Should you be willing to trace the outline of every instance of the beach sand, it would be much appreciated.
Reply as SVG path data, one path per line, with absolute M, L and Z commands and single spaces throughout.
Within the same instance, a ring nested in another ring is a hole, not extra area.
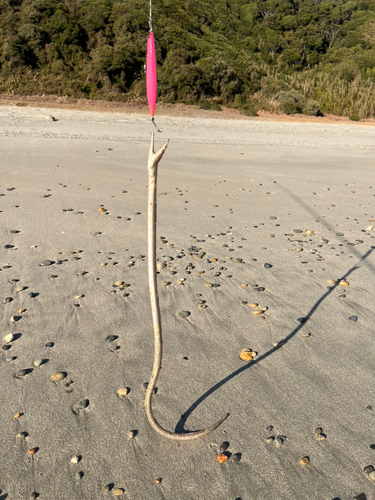
M 147 160 L 152 126 L 147 116 L 6 106 L 0 109 L 0 230 L 1 338 L 13 333 L 12 342 L 2 341 L 0 360 L 0 499 L 27 500 L 34 491 L 41 500 L 106 500 L 125 490 L 118 498 L 138 500 L 340 500 L 374 498 L 374 484 L 362 469 L 375 463 L 374 323 L 375 295 L 375 180 L 374 167 L 375 127 L 356 125 L 304 124 L 174 117 L 160 117 L 155 121 L 164 131 L 154 137 L 158 148 L 170 137 L 171 142 L 159 166 L 157 248 L 158 262 L 167 264 L 158 275 L 164 342 L 163 366 L 152 405 L 157 419 L 168 430 L 181 432 L 202 429 L 229 412 L 226 422 L 205 438 L 177 443 L 160 436 L 148 425 L 143 400 L 153 364 L 153 332 L 147 273 Z M 238 355 L 247 347 L 257 354 L 251 362 L 243 362 Z M 229 443 L 226 463 L 217 462 L 221 443 Z M 50 377 L 60 371 L 67 377 L 55 383 Z M 255 315 L 253 302 L 267 310 Z M 119 388 L 129 388 L 127 396 L 118 397 Z M 191 313 L 183 319 L 177 315 L 182 310 Z M 299 461 L 308 456 L 307 466 Z

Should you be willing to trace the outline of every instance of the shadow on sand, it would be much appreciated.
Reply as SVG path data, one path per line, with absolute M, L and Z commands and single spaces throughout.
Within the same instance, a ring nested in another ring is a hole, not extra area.
M 180 418 L 175 428 L 175 433 L 184 433 L 188 432 L 184 428 L 186 422 L 189 417 L 196 408 L 211 395 L 225 384 L 270 356 L 281 347 L 274 347 L 251 362 L 243 366 L 230 374 L 218 382 L 195 401 Z M 297 334 L 300 330 L 309 320 L 314 313 L 322 303 L 339 285 L 339 279 L 332 287 L 332 288 L 322 295 L 311 308 L 307 315 L 302 318 L 300 324 L 290 332 L 290 334 L 284 338 L 284 345 Z M 373 251 L 375 247 L 371 247 L 362 257 L 359 252 L 353 248 L 349 247 L 351 252 L 360 258 L 356 265 L 350 268 L 341 279 L 346 279 L 356 270 L 360 267 Z M 303 201 L 293 194 L 289 192 L 287 193 L 299 204 L 311 214 L 318 216 L 316 212 L 306 205 Z M 367 267 L 374 272 L 375 268 L 371 263 L 366 262 Z M 325 220 L 324 226 L 332 228 Z M 285 187 L 281 189 L 288 191 Z

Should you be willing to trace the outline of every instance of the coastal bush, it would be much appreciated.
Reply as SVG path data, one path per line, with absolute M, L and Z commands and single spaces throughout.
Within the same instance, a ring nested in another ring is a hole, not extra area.
M 245 113 L 252 113 L 261 108 L 275 112 L 315 114 L 319 112 L 358 116 L 360 120 L 375 116 L 375 0 L 338 0 L 332 1 L 304 0 L 299 4 L 285 0 L 256 2 L 248 0 L 160 0 L 154 4 L 153 23 L 157 51 L 159 100 L 166 102 L 215 103 L 219 106 L 233 106 Z M 0 91 L 17 94 L 53 94 L 100 99 L 146 102 L 144 65 L 148 28 L 148 9 L 145 0 L 0 0 Z
M 303 110 L 303 114 L 310 116 L 323 116 L 323 114 L 318 103 L 316 101 L 312 100 L 308 100 L 305 105 Z
M 276 96 L 276 100 L 278 101 L 281 112 L 289 115 L 293 114 L 302 113 L 306 103 L 304 96 L 299 92 L 295 90 L 291 90 L 287 91 L 283 91 L 279 92 Z

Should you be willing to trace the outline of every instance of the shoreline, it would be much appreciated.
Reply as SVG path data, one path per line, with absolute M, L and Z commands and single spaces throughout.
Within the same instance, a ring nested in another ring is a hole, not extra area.
M 323 117 L 310 116 L 299 114 L 289 115 L 277 114 L 273 114 L 263 110 L 258 111 L 259 116 L 257 117 L 243 115 L 237 109 L 222 107 L 222 111 L 205 110 L 196 105 L 174 104 L 158 103 L 156 106 L 156 116 L 160 115 L 172 117 L 206 118 L 210 119 L 239 120 L 261 122 L 301 123 L 337 124 L 375 126 L 375 119 L 368 119 L 361 121 L 354 121 L 346 117 L 328 114 Z M 129 103 L 113 101 L 82 99 L 49 95 L 35 96 L 25 96 L 0 94 L 0 107 L 7 106 L 40 108 L 49 108 L 70 110 L 129 114 L 134 115 L 149 116 L 148 105 L 140 103 Z

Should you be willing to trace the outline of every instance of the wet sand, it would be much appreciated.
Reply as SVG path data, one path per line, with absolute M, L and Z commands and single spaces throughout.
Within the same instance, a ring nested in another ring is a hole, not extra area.
M 153 405 L 156 417 L 165 428 L 181 432 L 202 429 L 228 411 L 230 415 L 218 429 L 202 439 L 177 444 L 156 434 L 147 423 L 143 401 L 152 366 L 153 335 L 147 273 L 147 159 L 151 126 L 146 116 L 9 107 L 0 109 L 0 228 L 1 338 L 13 333 L 13 341 L 3 341 L 0 357 L 1 439 L 0 499 L 28 499 L 33 491 L 42 499 L 108 499 L 125 490 L 119 498 L 137 499 L 246 500 L 334 499 L 373 498 L 374 485 L 362 469 L 375 464 L 374 327 L 375 213 L 374 128 L 357 125 L 286 124 L 160 117 L 157 121 L 164 131 L 155 138 L 159 147 L 169 136 L 172 140 L 159 166 L 157 256 L 163 267 L 158 276 L 164 338 L 163 366 Z M 222 443 L 228 443 L 226 463 L 219 464 L 217 457 Z M 251 363 L 240 360 L 240 352 L 247 348 L 256 353 Z M 54 383 L 50 377 L 60 371 L 67 377 Z M 119 388 L 128 388 L 127 396 L 118 397 Z M 45 120 L 51 114 L 57 122 Z M 308 456 L 308 465 L 299 463 Z

